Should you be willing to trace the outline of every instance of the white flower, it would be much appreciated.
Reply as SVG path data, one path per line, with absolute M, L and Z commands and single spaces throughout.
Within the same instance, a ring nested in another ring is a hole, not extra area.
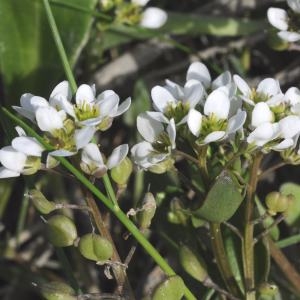
M 75 117 L 77 122 L 82 126 L 102 126 L 101 130 L 107 129 L 111 124 L 113 118 L 122 114 L 128 109 L 131 103 L 131 99 L 127 98 L 120 106 L 119 103 L 119 97 L 114 91 L 110 90 L 106 90 L 96 97 L 95 94 L 95 87 L 84 84 L 78 87 L 75 98 L 76 103 L 73 107 L 73 110 L 69 114 Z
M 35 138 L 25 136 L 24 130 L 18 130 L 22 135 L 13 139 L 12 141 L 12 145 L 4 147 L 0 150 L 0 163 L 3 165 L 0 168 L 0 178 L 17 177 L 21 174 L 30 175 L 36 173 L 40 167 L 41 163 L 40 158 L 44 149 L 38 142 Z
M 209 89 L 210 88 L 213 90 L 219 88 L 223 86 L 229 86 L 232 84 L 232 80 L 231 75 L 229 71 L 226 71 L 219 75 L 216 79 L 212 81 L 210 73 L 206 65 L 200 62 L 193 62 L 189 67 L 187 72 L 186 79 L 187 81 L 191 80 L 195 80 L 201 82 L 205 89 Z
M 101 177 L 106 173 L 108 169 L 112 169 L 118 165 L 124 160 L 128 153 L 128 145 L 126 144 L 121 145 L 115 148 L 112 153 L 107 160 L 105 164 L 103 158 L 98 146 L 92 143 L 89 143 L 83 148 L 81 156 L 81 161 L 80 165 L 83 171 L 88 174 L 92 175 L 96 177 Z
M 145 140 L 144 141 L 133 146 L 131 150 L 132 155 L 135 163 L 145 170 L 149 169 L 157 173 L 161 173 L 166 171 L 166 165 L 160 168 L 165 162 L 167 165 L 169 160 L 170 162 L 172 149 L 175 149 L 176 129 L 174 119 L 171 119 L 167 126 L 153 118 L 147 113 L 143 113 L 137 117 L 137 127 L 139 132 Z
M 290 105 L 291 106 L 293 106 L 300 103 L 300 90 L 298 88 L 294 87 L 291 87 L 285 92 L 284 97 L 284 101 Z
M 41 107 L 36 110 L 36 112 L 35 117 L 38 125 L 41 130 L 44 131 L 52 133 L 56 130 L 63 128 L 64 125 L 63 122 L 66 117 L 66 115 L 64 111 L 59 111 L 59 112 L 54 108 L 50 106 L 46 106 L 48 107 Z
M 290 24 L 291 22 L 290 18 L 288 14 L 284 9 L 272 7 L 268 9 L 267 14 L 268 19 L 271 25 L 280 30 L 277 34 L 281 39 L 286 41 L 289 42 L 295 42 L 299 40 L 300 40 L 300 33 L 296 31 L 295 30 L 294 28 L 290 28 Z M 298 0 L 288 0 L 287 2 L 290 7 L 295 15 L 296 19 L 298 14 L 300 13 L 300 4 Z
M 163 10 L 159 8 L 155 7 L 147 7 L 142 13 L 141 19 L 140 22 L 140 26 L 147 28 L 154 29 L 156 29 L 162 27 L 166 22 L 168 17 L 167 13 Z
M 163 113 L 168 119 L 174 118 L 176 123 L 183 123 L 189 109 L 194 108 L 201 100 L 203 96 L 203 88 L 201 84 L 194 80 L 187 81 L 184 87 L 181 86 L 169 80 L 166 80 L 166 86 L 163 87 L 159 86 L 155 86 L 151 91 L 151 96 L 153 101 L 153 105 L 156 110 Z
M 198 142 L 205 144 L 223 139 L 241 129 L 246 119 L 246 112 L 242 111 L 238 111 L 235 115 L 229 118 L 230 106 L 230 101 L 228 96 L 221 87 L 218 89 L 213 91 L 207 98 L 204 107 L 204 116 L 198 111 L 194 109 L 191 109 L 187 117 L 187 121 L 188 127 L 192 134 L 199 138 Z
M 266 102 L 270 106 L 274 106 L 280 104 L 280 102 L 284 97 L 281 91 L 278 80 L 271 78 L 267 78 L 261 81 L 258 85 L 256 89 L 251 89 L 244 79 L 243 79 L 238 75 L 233 75 L 233 79 L 237 86 L 237 87 L 241 93 L 240 97 L 247 103 L 253 106 L 259 102 Z
M 259 147 L 263 146 L 269 142 L 279 137 L 280 133 L 279 123 L 273 123 L 265 122 L 260 125 L 252 131 L 249 135 L 247 139 L 248 144 L 253 144 Z

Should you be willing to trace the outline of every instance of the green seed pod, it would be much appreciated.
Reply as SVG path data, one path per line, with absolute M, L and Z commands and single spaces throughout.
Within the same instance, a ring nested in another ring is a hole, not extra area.
M 258 288 L 259 298 L 257 299 L 264 300 L 271 299 L 278 294 L 278 288 L 276 285 L 265 282 L 261 284 L 260 284 Z
M 198 255 L 195 254 L 191 249 L 184 245 L 182 245 L 179 250 L 179 256 L 180 262 L 184 270 L 190 275 L 197 280 L 201 282 L 202 282 L 208 277 L 207 268 L 203 258 Z
M 149 228 L 151 224 L 151 222 L 155 214 L 156 208 L 156 201 L 152 193 L 148 192 L 147 192 L 144 197 L 142 204 L 142 208 L 137 214 L 137 218 L 140 229 L 143 230 Z
M 90 260 L 103 262 L 106 261 L 112 257 L 113 253 L 113 247 L 109 240 L 96 234 L 89 233 L 81 237 L 78 246 L 80 253 L 86 258 Z
M 45 197 L 39 190 L 33 189 L 28 192 L 29 197 L 35 207 L 40 213 L 44 214 L 48 214 L 54 210 L 55 208 L 55 203 L 53 202 L 48 201 Z
M 77 237 L 77 231 L 74 222 L 69 218 L 63 215 L 56 215 L 54 216 L 53 216 L 47 220 L 47 235 L 49 240 L 54 246 L 59 247 L 65 247 L 73 245 L 74 242 Z
M 286 211 L 288 207 L 289 203 L 289 197 L 284 195 L 279 192 L 274 191 L 274 192 L 269 193 L 266 197 L 265 201 L 268 208 L 268 211 L 270 215 L 275 215 L 278 213 Z
M 68 285 L 62 282 L 50 282 L 48 283 L 44 283 L 39 286 L 42 296 L 47 300 L 76 300 L 77 296 L 75 295 L 75 291 Z
M 124 158 L 119 165 L 111 169 L 111 176 L 112 178 L 117 184 L 122 185 L 126 185 L 128 181 L 133 169 L 131 160 L 127 157 Z
M 178 276 L 171 276 L 164 281 L 160 284 L 159 285 L 154 292 L 152 299 L 153 300 L 181 300 L 184 295 L 184 290 L 185 286 L 183 280 Z

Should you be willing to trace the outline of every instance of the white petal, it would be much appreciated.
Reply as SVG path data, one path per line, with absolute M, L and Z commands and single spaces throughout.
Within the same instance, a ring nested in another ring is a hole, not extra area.
M 274 116 L 268 105 L 264 102 L 260 102 L 256 104 L 252 112 L 252 115 L 251 124 L 253 127 L 257 127 L 264 123 L 268 122 L 269 123 L 273 121 L 274 120 Z
M 273 96 L 268 100 L 265 102 L 267 103 L 269 107 L 274 107 L 279 105 L 284 102 L 284 94 L 280 93 L 278 94 L 277 94 Z
M 271 7 L 271 8 L 268 9 L 267 14 L 268 20 L 271 25 L 280 30 L 287 30 L 288 28 L 288 15 L 286 11 L 284 9 L 276 8 Z
M 128 98 L 120 104 L 118 108 L 116 114 L 115 112 L 114 117 L 118 116 L 122 114 L 128 110 L 131 104 L 131 99 L 130 97 Z
M 112 90 L 106 90 L 104 91 L 100 94 L 97 96 L 97 102 L 98 102 L 107 98 L 111 96 L 111 95 L 115 95 L 116 93 Z
M 238 75 L 233 75 L 233 79 L 235 83 L 237 86 L 237 87 L 243 95 L 249 97 L 250 93 L 251 95 L 251 90 L 249 86 L 244 79 L 243 79 Z
M 225 86 L 231 83 L 231 73 L 229 71 L 225 71 L 216 78 L 212 83 L 212 89 L 216 89 L 222 86 Z
M 177 102 L 173 95 L 165 88 L 160 86 L 155 86 L 151 91 L 151 96 L 154 104 L 154 108 L 159 111 L 161 112 L 165 112 L 164 111 L 169 104 L 175 103 Z
M 217 118 L 222 119 L 227 119 L 229 113 L 230 105 L 230 101 L 228 97 L 225 93 L 218 89 L 212 92 L 207 98 L 204 107 L 204 114 L 208 116 L 212 114 L 214 114 Z
M 93 143 L 90 143 L 83 147 L 81 155 L 81 159 L 85 164 L 90 165 L 92 164 L 98 166 L 103 166 L 104 164 L 102 156 L 98 146 L 97 145 Z
M 111 169 L 115 167 L 120 164 L 127 155 L 129 149 L 128 144 L 123 144 L 115 148 L 110 156 L 107 161 L 107 165 L 108 169 Z
M 290 87 L 286 92 L 284 96 L 284 100 L 288 103 L 293 106 L 294 105 L 298 103 L 300 103 L 300 90 L 296 87 Z
M 75 114 L 73 105 L 71 103 L 66 97 L 65 95 L 60 94 L 56 94 L 55 97 L 53 97 L 49 99 L 49 103 L 50 105 L 58 110 L 62 110 L 64 111 L 71 116 L 75 118 Z
M 294 140 L 292 139 L 284 139 L 283 141 L 276 145 L 272 147 L 273 150 L 278 151 L 282 151 L 286 149 L 290 148 L 294 146 Z
M 248 135 L 247 141 L 249 144 L 253 143 L 258 146 L 260 147 L 264 145 L 270 141 L 278 137 L 280 132 L 278 123 L 271 124 L 273 123 L 263 123 L 252 132 Z
M 287 3 L 291 9 L 295 12 L 299 14 L 300 12 L 300 1 L 298 0 L 287 0 Z
M 18 172 L 8 169 L 4 167 L 0 167 L 0 179 L 7 178 L 17 177 L 20 176 L 20 172 Z
M 178 100 L 179 99 L 183 99 L 184 97 L 184 88 L 179 85 L 176 83 L 170 80 L 166 79 L 166 85 L 163 87 L 165 88 L 172 94 L 174 98 Z
M 134 145 L 131 149 L 131 154 L 135 163 L 139 165 L 141 167 L 146 169 L 152 166 L 153 162 L 152 164 L 149 160 L 149 155 L 153 152 L 153 148 L 151 144 L 145 141 Z
M 21 106 L 25 109 L 35 112 L 39 107 L 45 107 L 49 106 L 49 104 L 47 100 L 42 97 L 29 94 L 25 94 L 23 95 L 22 95 L 20 100 Z
M 279 121 L 279 125 L 281 130 L 281 133 L 284 138 L 292 138 L 300 133 L 300 117 L 296 116 L 287 116 Z
M 200 133 L 202 121 L 202 114 L 196 110 L 195 109 L 191 109 L 188 114 L 187 121 L 188 127 L 192 134 L 198 137 Z
M 169 125 L 167 127 L 168 136 L 169 136 L 171 144 L 172 149 L 175 149 L 176 145 L 175 146 L 176 134 L 176 128 L 174 119 L 171 119 Z
M 54 88 L 50 96 L 50 100 L 51 98 L 55 98 L 57 94 L 59 94 L 63 95 L 66 99 L 70 100 L 72 97 L 72 93 L 70 85 L 68 81 L 62 81 Z
M 85 102 L 91 103 L 95 101 L 95 96 L 94 89 L 90 86 L 86 84 L 81 84 L 83 85 L 80 85 L 76 93 L 76 95 L 75 99 L 77 104 L 80 105 Z
M 39 158 L 44 150 L 45 150 L 42 145 L 40 145 L 38 141 L 34 138 L 30 137 L 20 136 L 21 137 L 17 137 L 12 140 L 12 147 L 16 150 L 25 154 L 29 156 L 39 156 Z
M 272 78 L 266 78 L 259 83 L 257 87 L 257 92 L 262 93 L 269 96 L 273 96 L 281 92 L 278 80 L 276 80 Z
M 300 40 L 300 34 L 296 32 L 285 31 L 281 31 L 277 33 L 280 38 L 288 42 L 296 42 Z
M 225 137 L 226 134 L 225 131 L 215 131 L 209 134 L 205 137 L 204 142 L 206 144 L 220 140 Z
M 298 103 L 294 105 L 291 107 L 291 112 L 299 116 L 300 116 L 300 103 Z
M 132 3 L 135 4 L 139 6 L 144 6 L 151 0 L 131 0 Z
M 15 128 L 16 132 L 17 130 L 18 136 L 26 136 L 26 133 L 22 127 L 18 126 L 16 126 Z
M 63 122 L 61 116 L 57 110 L 50 106 L 48 107 L 42 107 L 37 109 L 36 113 L 36 117 L 37 123 L 39 127 L 42 131 L 46 131 L 51 132 L 54 130 L 59 129 L 63 127 Z
M 142 18 L 140 22 L 140 26 L 148 28 L 155 29 L 162 27 L 166 22 L 168 17 L 166 12 L 163 10 L 159 8 L 155 7 L 147 7 L 142 14 Z
M 199 81 L 203 84 L 205 88 L 208 88 L 209 87 L 211 82 L 211 78 L 210 73 L 208 69 L 203 63 L 199 62 L 193 62 L 189 67 L 187 73 L 186 80 L 194 79 Z
M 81 149 L 89 143 L 93 137 L 96 130 L 94 127 L 83 127 L 83 128 L 76 130 L 75 131 L 74 138 L 77 150 Z
M 242 128 L 246 120 L 247 114 L 245 111 L 241 111 L 229 119 L 226 132 L 228 133 L 226 134 L 230 134 L 235 132 Z
M 139 132 L 146 141 L 153 143 L 157 137 L 164 129 L 164 128 L 161 122 L 157 122 L 159 121 L 153 119 L 149 116 L 147 114 L 143 113 L 144 114 L 140 114 L 137 118 L 137 128 Z
M 64 149 L 58 149 L 60 150 L 56 150 L 48 153 L 50 154 L 48 155 L 55 157 L 55 156 L 60 157 L 67 157 L 72 156 L 76 154 L 76 152 L 72 152 Z
M 118 95 L 114 93 L 97 103 L 98 106 L 99 104 L 100 114 L 102 117 L 109 116 L 113 117 L 117 113 L 119 101 L 119 97 Z
M 19 152 L 16 150 L 11 146 L 5 146 L 7 147 L 3 147 L 0 151 L 0 161 L 3 166 L 13 171 L 21 173 L 25 165 L 27 157 L 24 153 Z
M 193 80 L 189 80 L 185 85 L 184 90 L 184 101 L 188 103 L 190 108 L 194 108 L 202 99 L 204 95 L 204 90 L 202 84 L 197 81 Z
M 169 123 L 169 119 L 166 117 L 165 117 L 163 113 L 154 111 L 146 111 L 145 114 L 146 114 L 151 118 L 161 123 L 165 123 L 167 124 Z

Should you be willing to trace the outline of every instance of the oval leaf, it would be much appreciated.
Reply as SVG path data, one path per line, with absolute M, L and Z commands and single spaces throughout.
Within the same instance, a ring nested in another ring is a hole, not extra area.
M 218 223 L 223 222 L 231 218 L 236 211 L 240 205 L 243 199 L 231 175 L 227 172 L 223 172 L 216 180 L 215 184 L 212 187 L 208 193 L 203 205 L 197 210 L 195 214 L 199 217 L 211 222 L 216 222 Z

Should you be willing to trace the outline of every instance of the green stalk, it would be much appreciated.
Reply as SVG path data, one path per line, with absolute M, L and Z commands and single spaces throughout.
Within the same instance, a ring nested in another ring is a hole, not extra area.
M 104 203 L 104 204 L 118 219 L 136 239 L 145 250 L 169 277 L 177 274 L 174 271 L 164 259 L 133 223 L 129 220 L 125 213 L 122 212 L 118 206 L 111 201 L 99 190 L 73 165 L 69 161 L 63 157 L 56 157 L 57 160 L 71 173 L 92 193 L 94 194 L 96 198 Z M 48 151 L 53 150 L 52 146 L 45 142 L 42 137 L 37 134 L 31 127 L 10 112 L 6 108 L 2 108 L 3 112 L 7 116 L 17 124 L 23 128 L 29 135 L 35 137 L 44 147 Z M 185 286 L 185 294 L 186 298 L 192 300 L 196 299 L 195 297 L 189 289 Z
M 77 86 L 75 79 L 73 75 L 72 70 L 70 65 L 63 45 L 53 14 L 48 0 L 43 0 L 44 5 L 46 12 L 47 17 L 53 36 L 62 63 L 68 80 L 72 90 L 74 94 L 75 90 L 76 92 Z
M 254 157 L 251 169 L 250 177 L 247 188 L 246 204 L 245 213 L 245 222 L 244 235 L 242 247 L 243 257 L 244 276 L 246 291 L 246 300 L 255 300 L 256 298 L 255 288 L 254 269 L 254 225 L 253 218 L 254 204 L 254 200 L 258 179 L 258 174 L 260 163 L 264 154 L 259 153 Z
M 224 245 L 223 240 L 220 223 L 209 222 L 210 227 L 211 241 L 214 255 L 216 259 L 219 270 L 228 290 L 235 296 L 240 296 L 240 291 L 238 286 L 233 275 L 228 259 Z

